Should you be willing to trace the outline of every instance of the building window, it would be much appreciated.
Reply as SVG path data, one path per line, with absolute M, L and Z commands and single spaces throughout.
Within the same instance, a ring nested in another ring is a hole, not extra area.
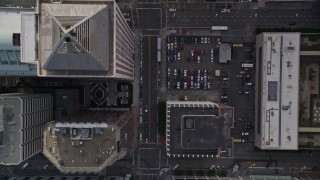
M 13 46 L 20 46 L 21 45 L 20 40 L 20 33 L 13 33 L 12 42 L 13 40 Z

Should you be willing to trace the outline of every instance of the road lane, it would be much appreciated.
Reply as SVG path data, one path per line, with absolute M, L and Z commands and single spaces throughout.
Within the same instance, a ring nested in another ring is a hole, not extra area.
M 297 22 L 296 26 L 301 27 L 318 27 L 320 21 L 320 17 L 319 13 L 311 11 L 312 12 L 300 12 L 296 10 L 273 10 L 269 12 L 265 12 L 260 10 L 254 10 L 250 11 L 246 10 L 233 10 L 229 13 L 222 13 L 218 11 L 207 11 L 193 10 L 192 12 L 188 11 L 176 11 L 174 18 L 172 12 L 168 13 L 168 27 L 209 27 L 214 24 L 219 23 L 222 25 L 227 25 L 238 29 L 238 26 L 233 26 L 234 22 L 240 23 L 244 23 L 249 24 L 254 26 L 275 27 L 280 25 L 282 26 L 289 27 L 289 22 Z M 314 23 L 305 23 L 309 21 Z

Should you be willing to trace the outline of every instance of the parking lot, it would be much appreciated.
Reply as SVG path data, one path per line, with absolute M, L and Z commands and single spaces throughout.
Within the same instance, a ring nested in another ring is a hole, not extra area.
M 210 36 L 168 36 L 166 40 L 167 58 L 166 56 L 167 64 L 167 84 L 166 82 L 167 90 L 168 95 L 174 95 L 185 98 L 185 96 L 190 96 L 191 98 L 207 100 L 217 100 L 218 95 L 216 90 L 218 87 L 215 82 L 217 81 L 214 75 L 214 60 L 217 55 L 215 50 L 217 44 L 216 37 Z M 196 97 L 199 95 L 205 95 L 201 97 Z
M 237 139 L 241 142 L 252 142 L 254 133 L 253 131 L 254 127 L 253 121 L 254 111 L 254 78 L 255 68 L 254 63 L 255 49 L 253 44 L 237 44 L 230 42 L 222 42 L 220 36 L 168 36 L 166 39 L 166 48 L 167 52 L 166 85 L 168 99 L 185 100 L 198 100 L 203 101 L 207 100 L 222 103 L 235 107 L 235 125 L 231 134 L 233 138 Z M 232 50 L 232 56 L 231 61 L 225 64 L 219 63 L 219 46 L 223 43 L 227 43 L 233 45 Z

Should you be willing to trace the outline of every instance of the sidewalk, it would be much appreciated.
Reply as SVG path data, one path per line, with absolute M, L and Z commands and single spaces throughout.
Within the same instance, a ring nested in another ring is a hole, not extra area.
M 134 31 L 135 47 L 135 52 L 134 67 L 134 73 L 133 90 L 133 106 L 139 106 L 140 96 L 140 63 L 139 65 L 140 59 L 140 32 L 137 30 Z

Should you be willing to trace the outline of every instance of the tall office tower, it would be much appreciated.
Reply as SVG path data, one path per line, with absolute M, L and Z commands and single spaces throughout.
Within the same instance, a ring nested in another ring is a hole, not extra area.
M 134 76 L 134 62 L 133 58 L 134 48 L 134 40 L 133 35 L 120 10 L 115 1 L 105 1 L 65 0 L 61 3 L 47 3 L 40 0 L 34 13 L 22 13 L 21 41 L 22 51 L 22 61 L 27 62 L 37 62 L 37 76 L 46 77 L 97 78 L 111 78 L 118 79 L 133 80 Z
M 11 165 L 16 165 L 25 160 L 42 151 L 42 131 L 44 124 L 53 119 L 53 99 L 51 95 L 47 94 L 4 94 L 0 96 L 0 164 Z

